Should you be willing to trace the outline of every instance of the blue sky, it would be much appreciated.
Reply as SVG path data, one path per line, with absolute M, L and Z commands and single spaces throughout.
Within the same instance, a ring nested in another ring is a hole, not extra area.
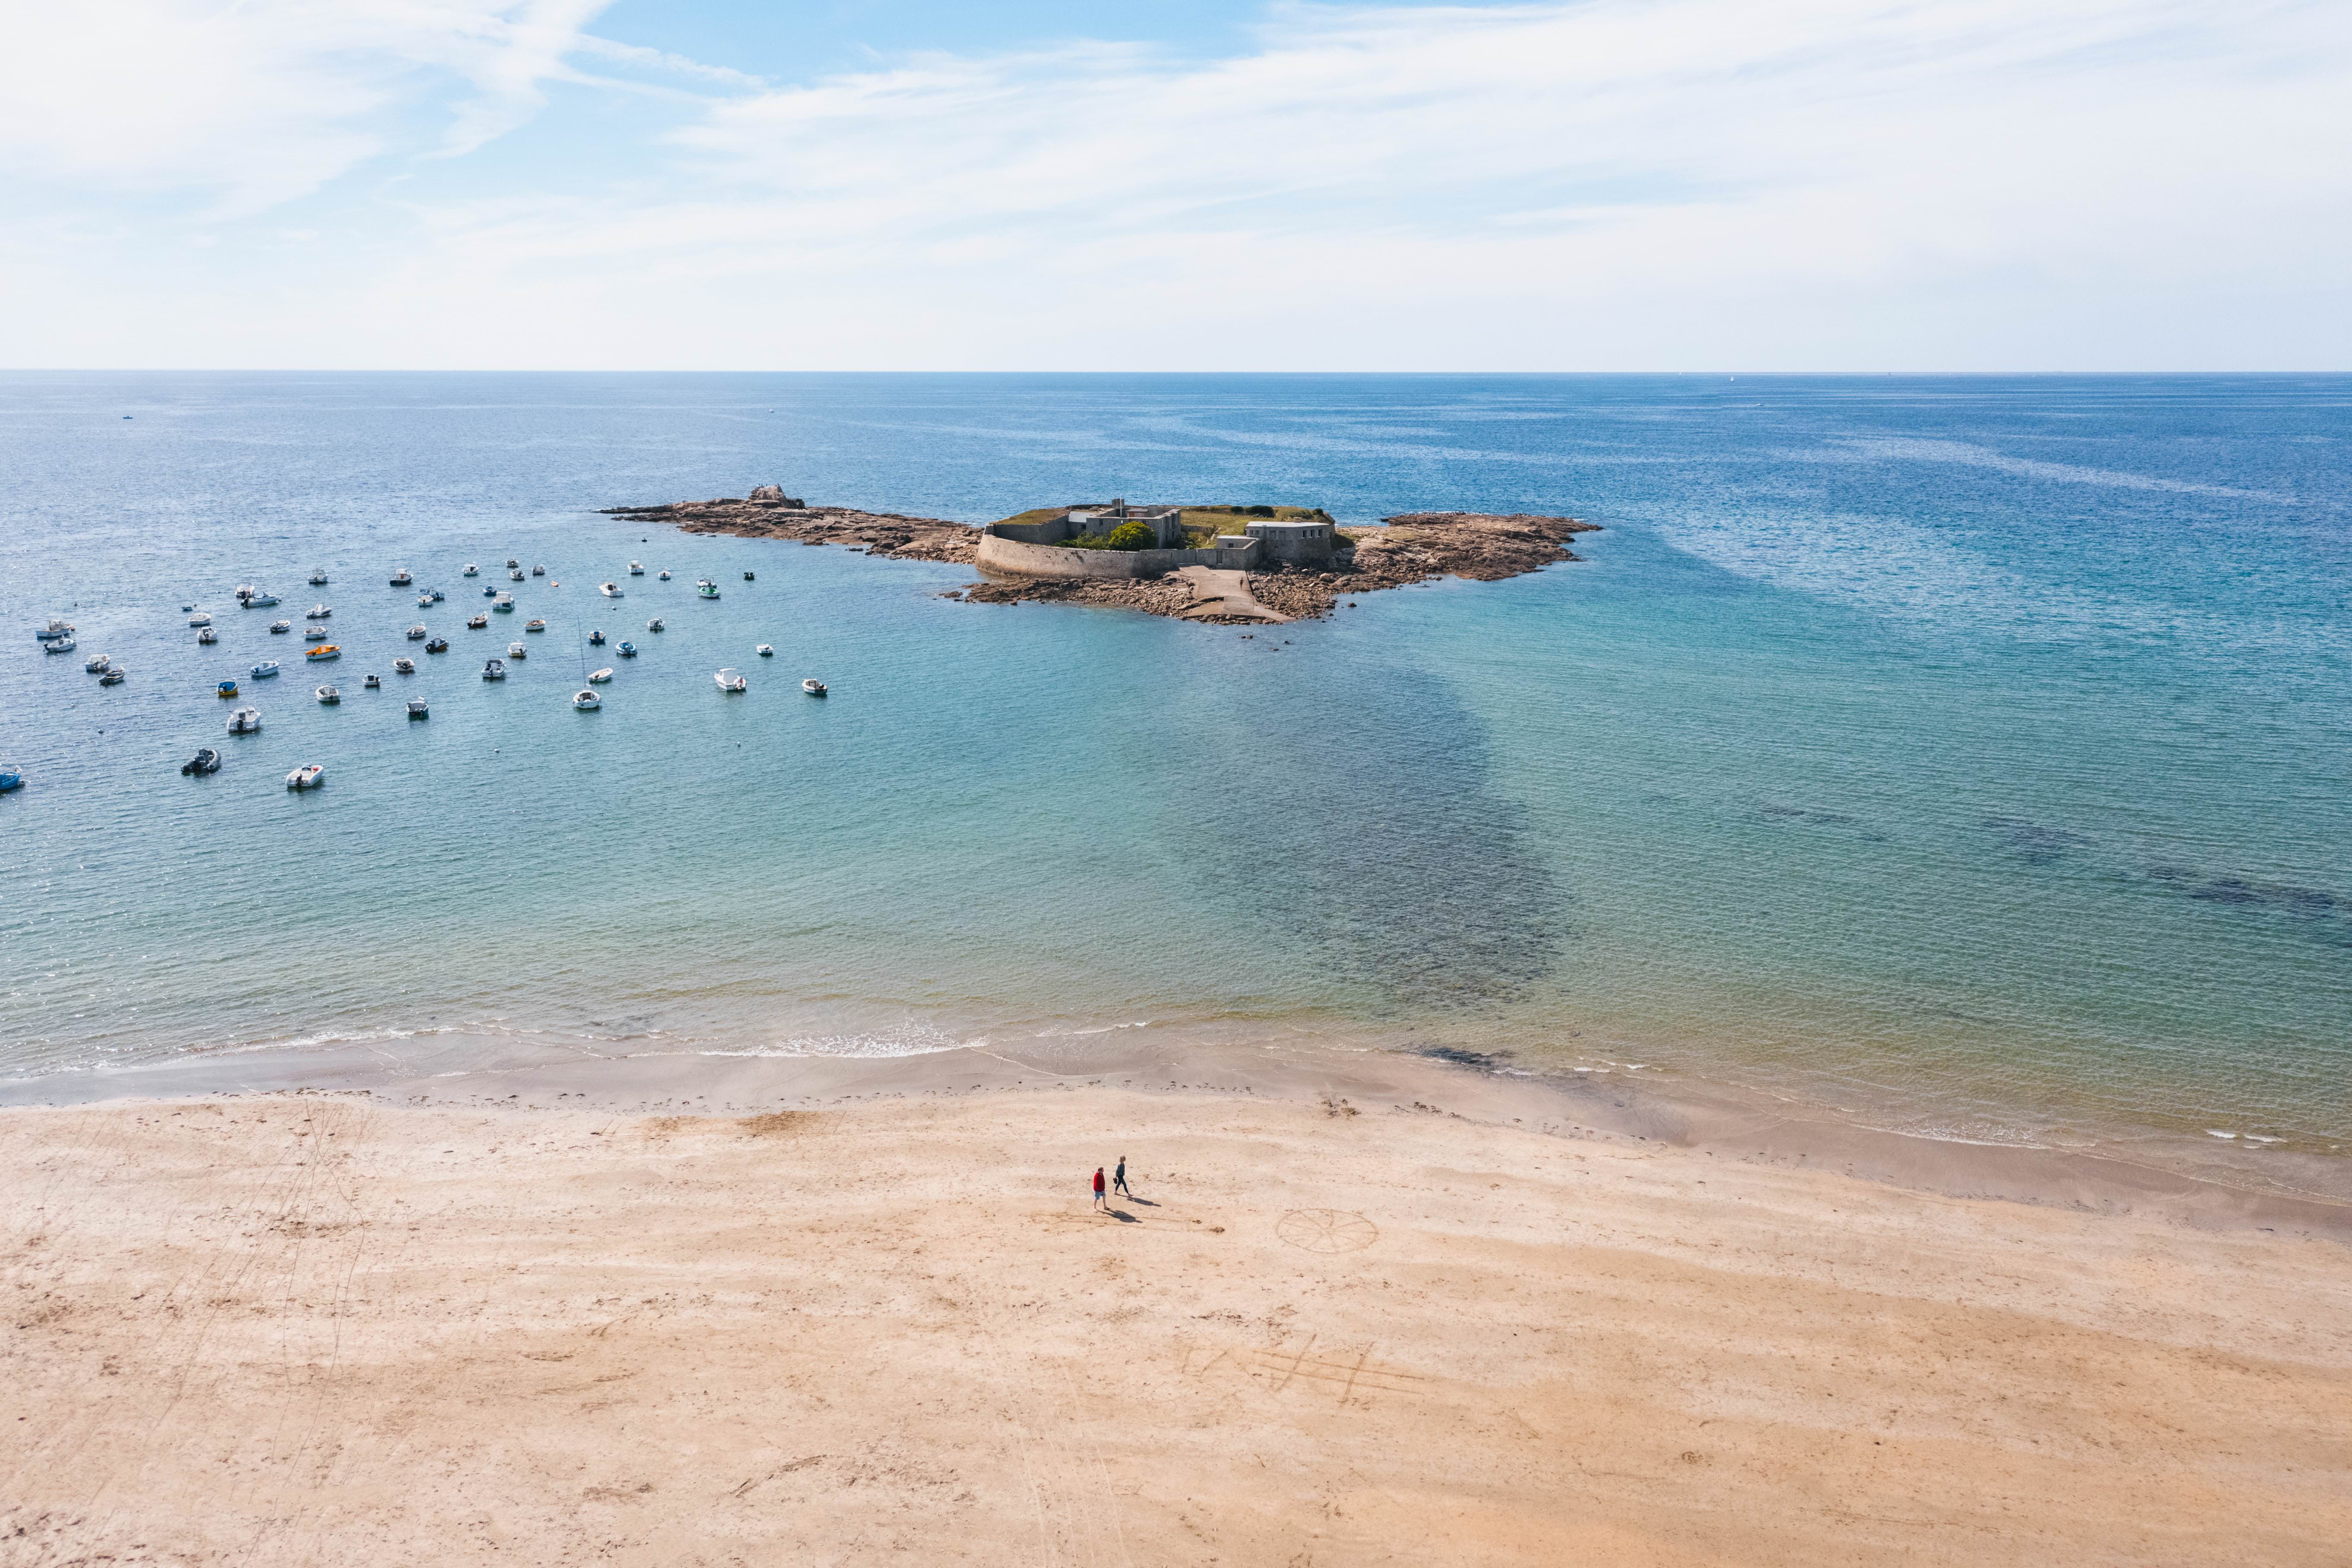
M 2352 364 L 2352 6 L 2287 0 L 1616 0 L 1444 6 L 1041 0 L 987 5 L 816 0 L 769 5 L 531 0 L 85 0 L 14 12 L 0 56 L 0 363 L 11 365 L 571 368 L 1364 370 L 2345 368 Z

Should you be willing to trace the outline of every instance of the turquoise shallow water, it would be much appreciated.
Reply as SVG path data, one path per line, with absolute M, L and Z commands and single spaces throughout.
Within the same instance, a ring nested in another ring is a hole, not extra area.
M 1779 1088 L 1905 1126 L 1993 1140 L 2225 1131 L 2324 1152 L 2352 1139 L 2352 379 L 77 375 L 16 373 L 0 385 L 0 754 L 31 781 L 0 804 L 0 1073 L 462 1027 L 678 1050 L 891 1052 L 1139 1027 L 1223 1037 L 1312 1037 L 1477 1052 L 1556 1068 L 1633 1063 Z M 729 494 L 765 481 L 826 501 L 973 520 L 1101 496 L 1321 503 L 1348 523 L 1420 508 L 1566 510 L 1605 523 L 1579 563 L 1498 584 L 1432 584 L 1260 638 L 1115 613 L 941 600 L 968 573 L 768 542 L 687 537 L 596 516 L 598 506 Z M 266 731 L 230 742 L 211 682 L 299 645 L 263 627 L 324 595 L 343 659 L 247 689 Z M 589 625 L 640 643 L 594 716 L 569 709 Z M 463 562 L 549 564 L 482 633 Z M 552 627 L 503 686 L 475 674 L 535 614 Z M 410 680 L 388 673 L 420 617 L 456 643 Z M 29 630 L 52 613 L 78 623 L 80 653 L 44 658 Z M 384 581 L 400 565 L 449 594 L 430 614 Z M 675 576 L 596 598 L 632 555 Z M 250 580 L 280 595 L 278 611 L 239 613 L 228 590 Z M 315 796 L 289 795 L 284 773 L 316 759 L 331 777 Z M 178 609 L 212 609 L 224 640 L 200 649 Z M 80 670 L 97 650 L 133 671 L 110 690 Z M 204 743 L 229 756 L 209 780 L 175 772 Z M 722 698 L 709 676 L 740 666 L 751 691 Z

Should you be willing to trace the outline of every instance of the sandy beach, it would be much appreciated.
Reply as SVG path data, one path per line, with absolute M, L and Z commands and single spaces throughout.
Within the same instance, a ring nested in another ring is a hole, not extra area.
M 557 1075 L 441 1098 L 372 1090 L 260 1092 L 0 1110 L 9 1322 L 0 1426 L 0 1562 L 1307 1563 L 2337 1563 L 2352 1529 L 2352 1258 L 2324 1208 L 2022 1205 L 1874 1182 L 1709 1137 L 1670 1141 L 1579 1123 L 1572 1104 L 1456 1074 L 1454 1102 L 1436 1107 L 1393 1070 L 1322 1090 L 978 1076 L 967 1060 L 929 1060 L 827 1083 L 834 1107 L 733 1114 L 624 1108 Z M 1124 1153 L 1135 1192 L 1093 1213 L 1086 1181 Z

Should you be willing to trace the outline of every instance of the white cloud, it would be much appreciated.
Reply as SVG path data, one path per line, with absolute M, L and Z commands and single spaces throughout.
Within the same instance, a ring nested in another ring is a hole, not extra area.
M 229 211 L 253 211 L 304 195 L 388 146 L 383 115 L 443 81 L 456 93 L 438 139 L 444 152 L 466 153 L 521 122 L 541 106 L 541 82 L 564 73 L 563 57 L 577 47 L 582 26 L 611 0 L 77 0 L 77 4 L 14 7 L 0 51 L 0 162 L 33 179 L 218 195 Z
M 648 65 L 709 85 L 688 123 L 647 116 L 637 146 L 670 162 L 667 177 L 584 178 L 457 199 L 412 181 L 398 242 L 343 255 L 348 287 L 257 289 L 249 316 L 215 315 L 212 331 L 344 345 L 328 363 L 778 367 L 1570 368 L 1714 366 L 2131 367 L 2341 363 L 2352 347 L 2352 291 L 2337 278 L 2352 224 L 2347 13 L 2336 3 L 2118 0 L 1605 0 L 1503 6 L 1283 9 L 1247 53 L 1207 60 L 1098 42 L 989 55 L 932 55 L 787 89 L 584 36 L 585 2 L 558 10 L 483 5 L 464 26 L 386 31 L 379 59 L 431 63 L 467 80 L 476 109 L 452 128 L 461 145 L 527 114 L 567 55 Z M 305 169 L 366 155 L 335 141 L 366 133 L 312 101 L 369 90 L 369 71 L 331 62 L 263 73 L 255 118 L 218 132 L 239 149 L 266 139 L 254 127 L 305 122 L 321 142 L 242 187 L 299 189 Z M 121 153 L 118 177 L 196 179 L 211 159 L 200 131 L 151 170 Z M 260 352 L 211 363 L 321 363 Z

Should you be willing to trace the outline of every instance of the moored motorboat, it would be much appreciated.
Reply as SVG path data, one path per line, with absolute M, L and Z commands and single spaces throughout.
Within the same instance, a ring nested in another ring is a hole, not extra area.
M 600 629 L 592 629 L 587 640 L 590 646 L 603 646 L 606 640 L 605 634 Z
M 511 613 L 516 606 L 512 595 L 507 592 L 499 592 L 494 598 L 492 607 L 494 611 L 503 613 Z
M 519 558 L 508 558 L 504 563 L 509 570 L 518 568 L 520 564 Z
M 242 597 L 240 601 L 242 607 L 248 608 L 272 607 L 280 603 L 277 596 L 267 592 L 257 590 Z
M 226 728 L 231 734 L 248 734 L 259 732 L 262 727 L 261 716 L 257 709 L 248 707 L 234 711 L 227 721 Z
M 103 654 L 94 654 L 85 663 L 85 671 L 90 673 L 102 673 L 108 668 L 110 663 L 110 656 Z
M 482 590 L 482 596 L 488 598 L 494 598 L 501 592 L 496 588 L 494 584 L 486 584 Z
M 435 601 L 435 595 L 429 593 L 419 594 L 416 603 L 418 607 L 428 608 Z
M 506 665 L 502 660 L 493 658 L 487 661 L 481 673 L 483 680 L 501 680 L 507 678 Z
M 180 771 L 184 776 L 200 776 L 216 772 L 220 765 L 220 754 L 215 748 L 205 747 L 198 750 L 193 758 L 184 763 Z
M 623 596 L 625 592 L 616 583 L 607 582 L 600 585 L 600 594 L 607 597 L 615 598 Z
M 20 769 L 13 765 L 0 764 L 0 795 L 24 788 L 24 778 Z
M 756 646 L 755 652 L 760 658 L 772 658 L 775 652 L 772 645 L 763 643 Z
M 670 580 L 671 574 L 667 569 L 659 571 L 656 574 L 657 580 L 662 581 L 667 581 Z
M 698 597 L 708 600 L 714 600 L 720 597 L 720 592 L 716 583 L 709 579 L 699 580 L 697 585 Z
M 478 575 L 479 569 L 478 563 L 468 563 L 464 567 L 461 574 L 466 577 L 475 577 Z
M 315 788 L 323 783 L 324 770 L 320 764 L 311 763 L 296 768 L 287 775 L 287 787 L 299 791 Z
M 308 613 L 308 618 L 312 621 L 320 621 L 330 618 L 332 613 L 331 607 L 323 603 L 313 605 Z
M 429 655 L 446 652 L 449 646 L 447 639 L 441 637 L 436 637 L 426 642 L 425 651 Z
M 313 585 L 323 585 L 329 582 L 329 574 L 324 567 L 314 568 L 307 582 Z
M 372 672 L 363 677 L 362 685 L 364 689 L 380 689 L 382 685 L 381 677 Z
M 313 693 L 317 700 L 323 705 L 338 705 L 341 700 L 339 689 L 332 684 L 319 686 Z
M 714 680 L 720 690 L 727 692 L 742 692 L 748 689 L 748 681 L 744 676 L 732 668 L 724 668 L 715 672 Z
M 75 629 L 72 624 L 53 616 L 45 626 L 37 629 L 35 635 L 37 639 L 44 642 L 58 640 L 70 637 Z
M 389 585 L 396 587 L 407 587 L 413 584 L 413 576 L 404 567 L 396 571 L 389 579 Z
M 476 615 L 468 618 L 466 623 L 467 626 L 470 629 L 481 629 L 487 626 L 488 623 L 488 616 L 485 613 Z
M 196 640 L 199 645 L 214 645 L 219 641 L 217 631 L 209 626 L 199 629 Z
M 748 583 L 755 580 L 755 575 L 753 572 L 750 571 L 745 571 L 742 574 L 742 580 Z
M 612 679 L 614 672 L 609 666 L 591 672 L 585 678 L 590 684 L 601 684 L 608 682 Z
M 624 658 L 633 658 L 637 656 L 637 651 L 633 643 L 625 640 L 617 646 L 617 653 Z
M 601 697 L 594 690 L 583 688 L 572 696 L 572 704 L 577 710 L 591 711 L 601 709 Z
M 639 562 L 633 560 L 628 563 L 628 574 L 638 575 L 644 574 L 645 570 Z
M 45 641 L 44 650 L 47 654 L 58 655 L 68 653 L 75 650 L 77 644 L 74 638 L 69 636 Z
M 216 682 L 216 697 L 226 700 L 233 700 L 239 695 L 239 684 L 235 679 L 226 679 Z
M 446 595 L 441 590 L 435 588 L 426 590 L 422 596 L 433 603 L 439 603 L 444 602 Z
M 519 569 L 509 570 L 509 581 L 521 582 L 525 580 L 525 574 Z
M 406 705 L 407 717 L 411 720 L 421 720 L 429 718 L 429 708 L 426 702 L 421 700 L 408 701 Z
M 529 569 L 531 576 L 546 576 L 547 568 L 542 564 L 534 564 Z
M 122 666 L 111 666 L 100 675 L 99 684 L 103 687 L 122 684 L 127 679 L 127 671 Z
M 188 616 L 186 624 L 192 627 L 205 627 L 211 626 L 212 618 L 207 612 L 198 611 Z
M 304 637 L 306 641 L 323 642 L 328 635 L 325 626 L 311 625 L 304 627 Z
M 244 584 L 236 586 L 233 591 L 233 595 L 241 606 L 245 606 L 257 590 L 253 584 Z
M 272 623 L 268 629 L 271 635 L 283 635 L 291 631 L 291 621 L 280 620 Z
M 341 651 L 339 646 L 330 643 L 324 643 L 306 649 L 306 659 L 315 662 L 319 662 L 338 659 Z
M 250 673 L 252 678 L 258 679 L 276 678 L 280 672 L 280 665 L 273 659 L 257 663 L 252 667 Z
M 518 641 L 509 644 L 507 652 L 507 657 L 513 660 L 522 660 L 528 658 L 528 647 L 523 642 Z
M 824 683 L 814 678 L 803 679 L 801 686 L 804 693 L 820 698 L 826 696 L 828 689 Z
M 545 619 L 534 617 L 525 623 L 524 629 L 526 633 L 543 632 L 547 629 Z
M 428 629 L 424 624 L 415 624 L 408 627 L 404 635 L 407 640 L 415 641 L 424 641 L 428 635 Z
M 415 674 L 415 665 L 413 658 L 403 657 L 394 659 L 392 668 L 396 674 L 406 675 Z
M 660 633 L 664 628 L 664 622 L 659 616 L 648 620 L 646 625 L 648 632 Z

